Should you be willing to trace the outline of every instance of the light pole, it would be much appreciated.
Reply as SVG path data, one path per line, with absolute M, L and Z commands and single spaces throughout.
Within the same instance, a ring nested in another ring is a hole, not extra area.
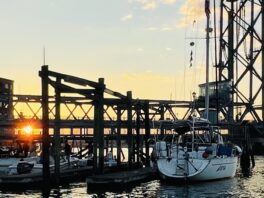
M 192 93 L 193 99 L 193 103 L 192 116 L 196 117 L 195 110 L 195 104 L 196 96 L 196 92 L 194 92 Z

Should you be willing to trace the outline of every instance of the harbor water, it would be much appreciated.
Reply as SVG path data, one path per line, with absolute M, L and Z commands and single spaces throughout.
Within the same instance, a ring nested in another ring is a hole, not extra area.
M 217 198 L 228 197 L 243 198 L 252 197 L 257 198 L 264 197 L 264 156 L 255 156 L 256 165 L 249 177 L 244 177 L 238 169 L 237 175 L 233 178 L 216 181 L 204 182 L 189 184 L 180 184 L 166 183 L 159 180 L 155 180 L 141 183 L 128 189 L 121 189 L 118 192 L 109 190 L 103 191 L 92 191 L 89 189 L 84 181 L 61 186 L 57 189 L 51 189 L 48 197 L 86 197 L 90 198 L 109 197 L 118 197 L 122 198 L 129 197 L 159 197 L 163 198 L 170 197 L 188 197 L 192 198 L 201 197 L 213 197 Z M 14 190 L 10 190 L 0 189 L 0 197 L 15 198 L 30 198 L 43 197 L 41 190 L 35 189 L 17 189 L 14 185 Z

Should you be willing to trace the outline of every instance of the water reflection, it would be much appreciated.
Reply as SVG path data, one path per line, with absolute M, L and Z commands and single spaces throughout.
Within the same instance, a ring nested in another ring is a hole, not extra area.
M 157 192 L 157 197 L 186 197 L 190 198 L 195 197 L 227 197 L 231 196 L 230 192 L 234 193 L 234 189 L 236 188 L 237 184 L 238 181 L 234 178 L 233 179 L 229 179 L 217 181 L 207 182 L 197 183 L 182 185 L 172 185 L 166 184 L 162 185 L 158 193 Z M 234 195 L 233 193 L 232 196 Z
M 241 173 L 240 173 L 234 178 L 217 181 L 205 182 L 187 185 L 181 185 L 161 184 L 159 191 L 157 193 L 157 197 L 186 197 L 190 198 L 195 197 L 250 197 L 258 198 L 256 197 L 263 197 L 264 189 L 264 185 L 263 187 L 264 181 L 264 157 L 256 157 L 256 167 L 252 170 L 251 174 L 246 177 Z
M 256 162 L 257 166 L 253 170 L 251 174 L 246 177 L 244 177 L 242 173 L 239 172 L 236 177 L 217 181 L 204 182 L 182 185 L 162 182 L 158 180 L 150 181 L 152 182 L 143 183 L 135 187 L 131 191 L 127 191 L 122 193 L 109 192 L 97 194 L 99 198 L 100 197 L 158 197 L 165 198 L 169 197 L 184 198 L 209 197 L 215 198 L 232 197 L 255 197 L 253 198 L 263 197 L 264 189 L 263 185 L 264 181 L 264 157 L 256 157 Z

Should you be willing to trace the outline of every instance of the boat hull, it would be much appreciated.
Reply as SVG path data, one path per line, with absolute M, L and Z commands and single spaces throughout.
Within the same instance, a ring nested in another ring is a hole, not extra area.
M 185 159 L 180 160 L 170 159 L 172 160 L 162 159 L 158 159 L 157 162 L 158 170 L 160 174 L 162 179 L 177 180 L 199 181 L 216 180 L 226 178 L 234 177 L 236 172 L 237 164 L 237 157 L 228 157 L 222 158 L 214 158 L 206 160 L 202 159 L 198 159 L 190 160 L 186 163 Z M 185 168 L 179 169 L 179 164 L 185 164 L 183 167 Z M 177 172 L 177 169 L 181 171 Z

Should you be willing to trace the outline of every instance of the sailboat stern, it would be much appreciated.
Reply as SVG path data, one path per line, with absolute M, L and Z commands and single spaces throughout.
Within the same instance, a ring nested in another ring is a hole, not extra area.
M 163 179 L 167 179 L 168 178 L 177 180 L 178 179 L 180 180 L 190 178 L 202 172 L 207 166 L 209 162 L 208 160 L 204 160 L 190 159 L 189 160 L 183 159 L 178 159 L 172 158 L 171 160 L 167 159 L 159 159 L 157 162 L 158 171 Z

